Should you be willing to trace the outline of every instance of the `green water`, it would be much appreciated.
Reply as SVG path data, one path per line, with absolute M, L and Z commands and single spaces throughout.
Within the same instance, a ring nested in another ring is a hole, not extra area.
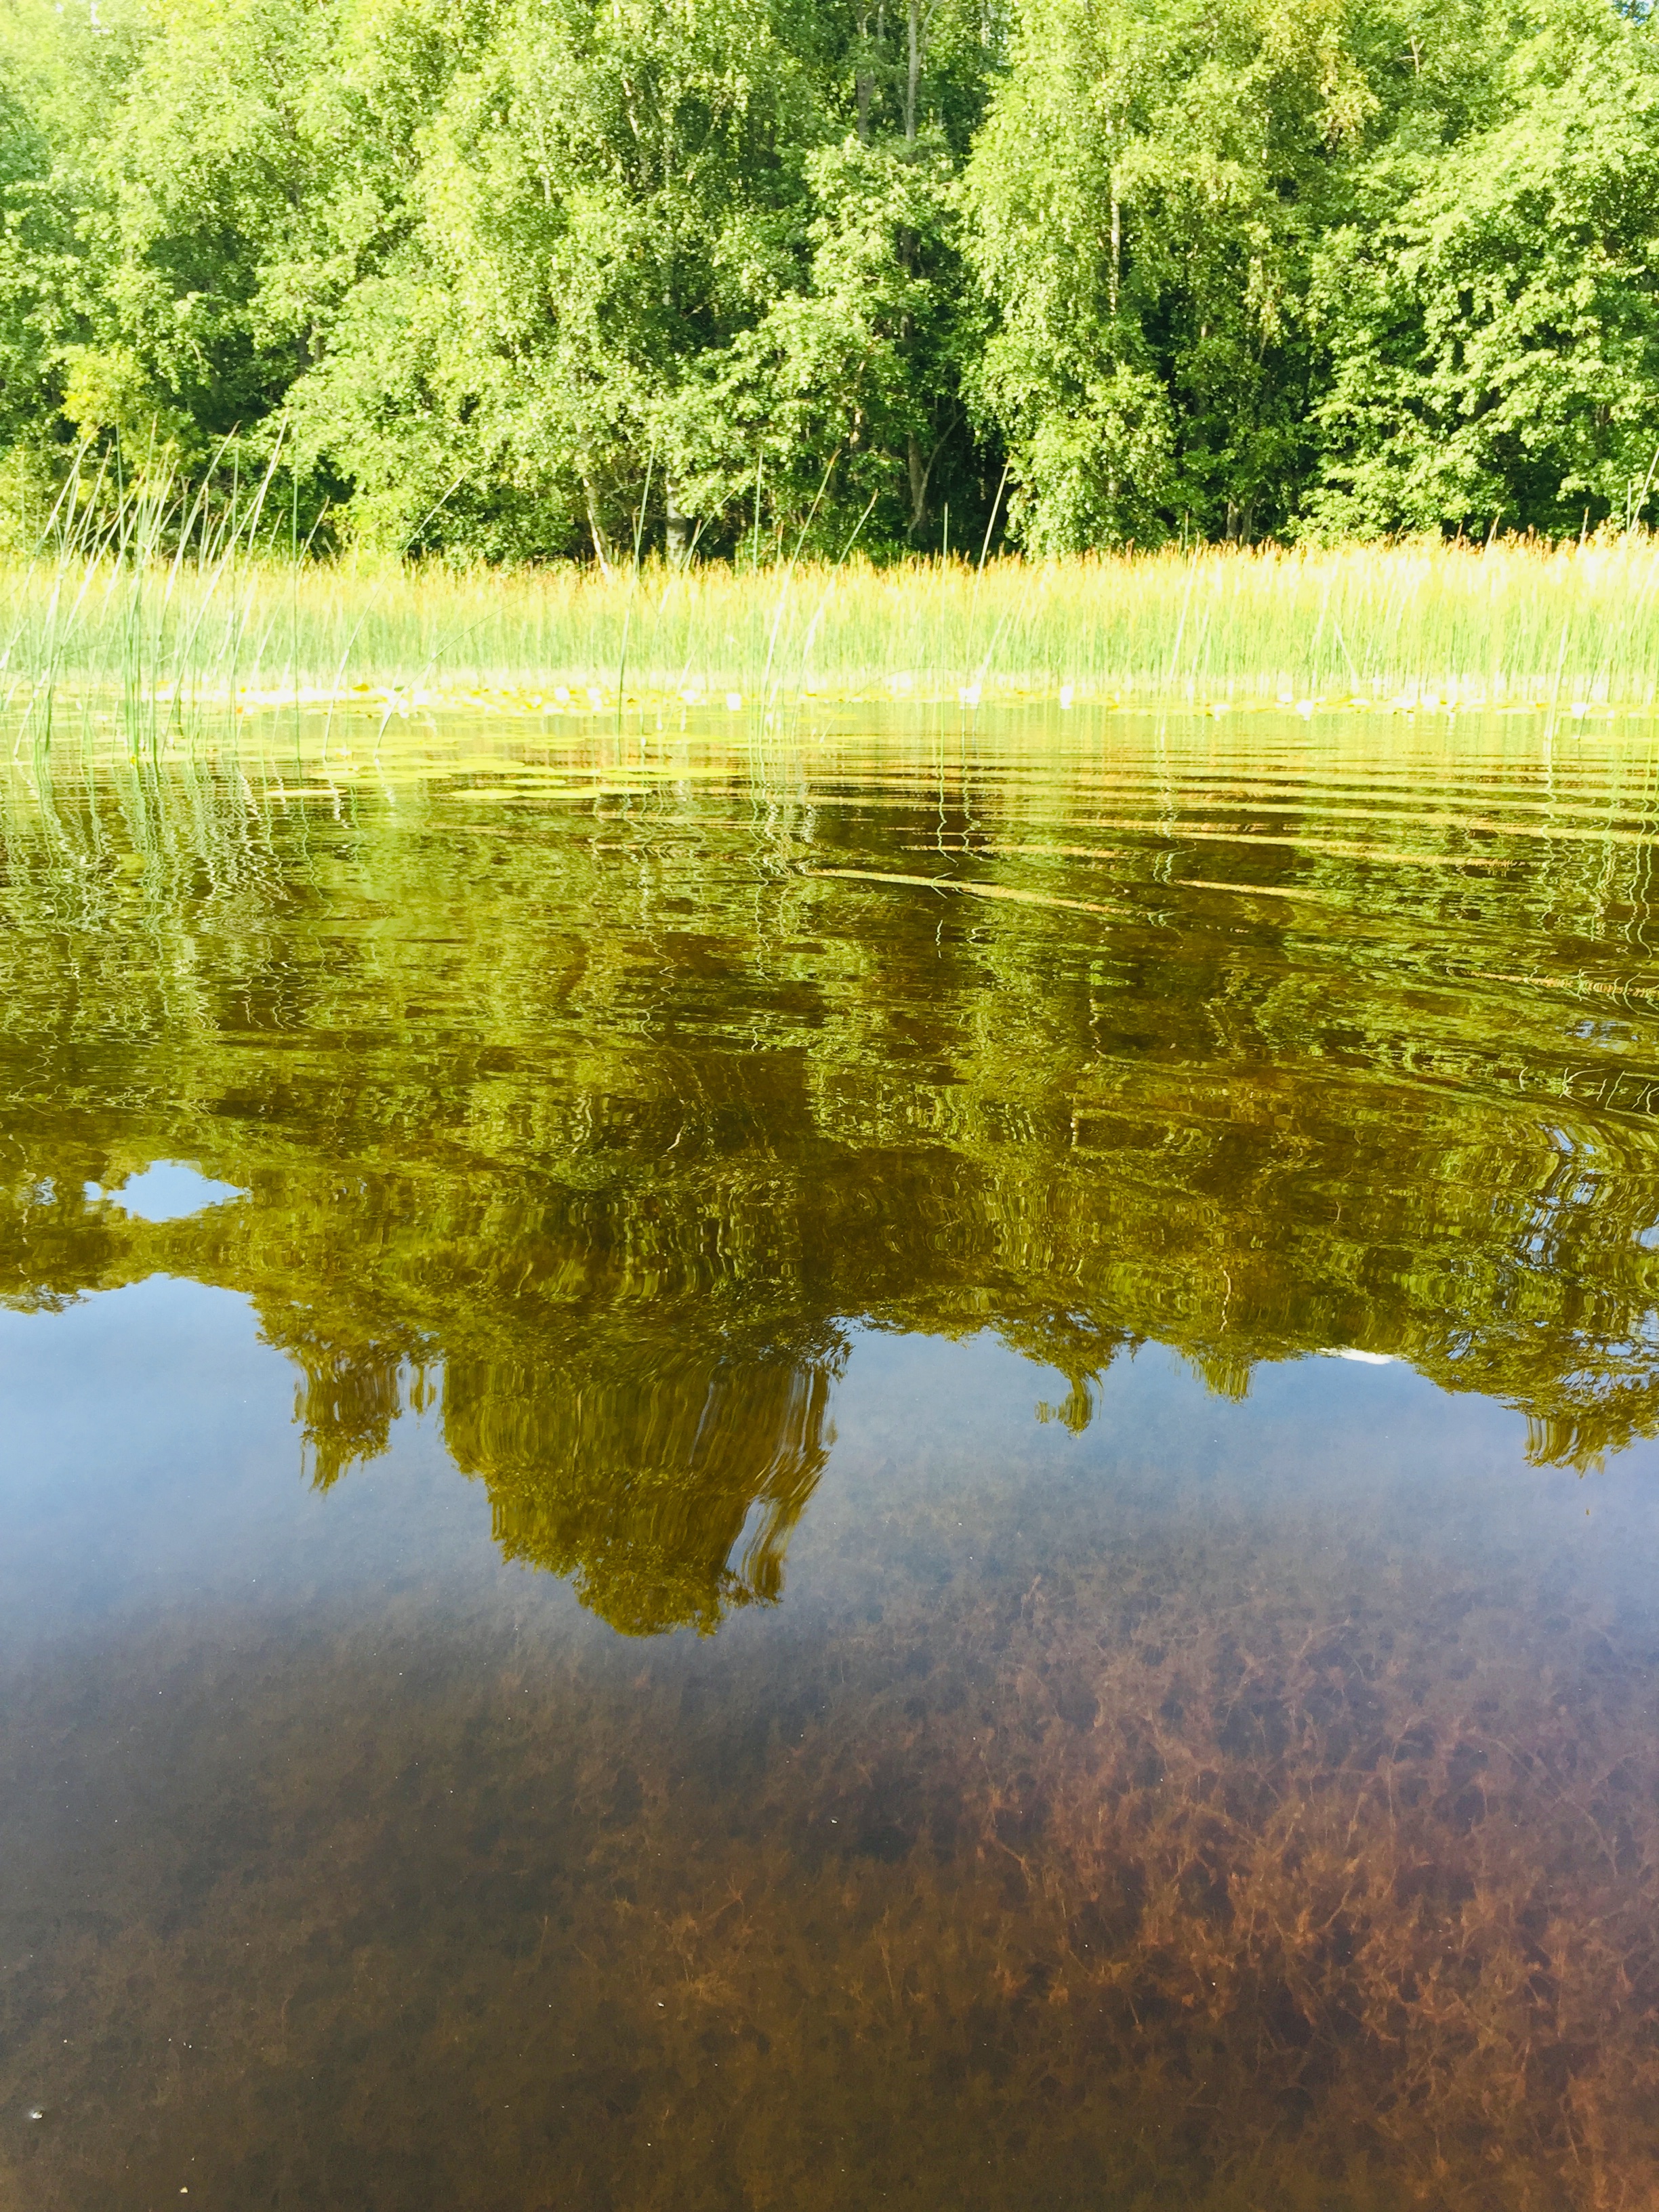
M 1659 966 L 1651 960 L 1659 744 L 1542 723 L 1055 717 L 983 728 L 414 733 L 330 761 L 255 748 L 157 766 L 15 763 L 0 790 L 0 2207 L 605 2208 L 1632 2206 L 1659 2193 Z

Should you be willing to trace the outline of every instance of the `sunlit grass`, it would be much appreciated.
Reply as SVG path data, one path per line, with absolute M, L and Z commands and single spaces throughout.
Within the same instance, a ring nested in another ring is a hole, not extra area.
M 1553 547 L 1527 541 L 1094 556 L 1038 565 L 1016 560 L 794 565 L 749 573 L 714 565 L 607 576 L 574 568 L 510 572 L 277 559 L 255 543 L 256 507 L 220 522 L 167 554 L 160 503 L 91 542 L 73 533 L 1 572 L 0 697 L 15 744 L 43 743 L 70 726 L 117 727 L 132 746 L 151 746 L 243 715 L 395 715 L 453 709 L 520 717 L 611 714 L 632 704 L 736 716 L 858 700 L 972 711 L 1038 700 L 1055 708 L 1167 702 L 1219 712 L 1248 708 L 1520 710 L 1568 718 L 1652 709 L 1659 697 L 1659 540 L 1644 532 Z

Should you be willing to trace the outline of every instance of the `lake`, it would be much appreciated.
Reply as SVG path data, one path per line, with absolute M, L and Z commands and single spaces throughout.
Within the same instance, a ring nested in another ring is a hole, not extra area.
M 1061 2207 L 1211 2212 L 1647 2207 L 1659 2193 L 1659 737 L 1535 716 L 880 714 L 784 723 L 735 716 L 666 729 L 598 716 L 376 732 L 354 721 L 157 760 L 24 757 L 0 786 L 0 2208 L 209 2206 L 506 2212 Z

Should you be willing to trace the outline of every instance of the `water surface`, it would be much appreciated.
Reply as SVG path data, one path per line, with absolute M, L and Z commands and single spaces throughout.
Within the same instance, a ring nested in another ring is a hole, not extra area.
M 444 733 L 347 753 L 13 770 L 0 881 L 0 2203 L 368 2207 L 1639 2206 L 1659 2188 L 1659 976 L 1650 962 L 1655 749 L 1505 723 L 1113 717 L 982 728 Z

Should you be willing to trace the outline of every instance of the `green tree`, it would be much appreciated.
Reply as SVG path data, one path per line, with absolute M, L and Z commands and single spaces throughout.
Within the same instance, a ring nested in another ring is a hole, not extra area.
M 1410 111 L 1372 163 L 1376 181 L 1365 195 L 1376 219 L 1337 226 L 1318 244 L 1315 308 L 1329 348 L 1329 372 L 1317 410 L 1323 447 L 1323 483 L 1309 501 L 1313 517 L 1330 532 L 1511 523 L 1558 531 L 1608 518 L 1629 520 L 1659 451 L 1659 31 L 1591 0 L 1548 7 L 1499 73 L 1488 113 L 1456 137 L 1424 150 L 1425 112 Z
M 40 506 L 70 450 L 89 439 L 129 477 L 155 449 L 199 472 L 232 431 L 257 455 L 283 437 L 313 514 L 325 496 L 363 541 L 484 557 L 614 556 L 640 528 L 670 551 L 839 548 L 859 529 L 870 550 L 978 539 L 1009 461 L 1012 527 L 1030 549 L 1510 521 L 1556 531 L 1635 513 L 1659 447 L 1657 28 L 1644 13 L 1587 0 L 1255 0 L 1219 15 L 1200 0 L 1023 0 L 1013 15 L 973 0 L 0 0 L 0 475 L 11 510 Z
M 808 157 L 811 258 L 804 285 L 779 300 L 761 321 L 713 360 L 696 404 L 689 388 L 671 426 L 702 512 L 736 509 L 756 481 L 773 486 L 775 507 L 816 521 L 817 544 L 842 540 L 868 507 L 866 544 L 928 543 L 955 484 L 960 528 L 984 507 L 983 485 L 971 482 L 972 446 L 960 386 L 976 321 L 961 307 L 964 271 L 957 246 L 951 161 L 942 146 L 848 140 Z
M 295 389 L 293 411 L 309 448 L 356 485 L 354 512 L 364 529 L 400 543 L 452 481 L 446 533 L 470 533 L 484 550 L 562 550 L 580 526 L 600 558 L 629 528 L 656 441 L 672 434 L 678 394 L 788 280 L 790 235 L 801 192 L 798 144 L 812 130 L 813 84 L 763 0 L 634 0 L 614 9 L 563 0 L 495 8 L 477 46 L 416 127 L 403 236 L 362 271 L 333 315 L 326 352 Z
M 1123 540 L 1155 541 L 1179 531 L 1247 537 L 1279 525 L 1292 509 L 1308 455 L 1309 347 L 1304 305 L 1307 249 L 1376 100 L 1358 63 L 1346 0 L 1262 0 L 1220 15 L 1194 0 L 1032 0 L 1022 16 L 1010 67 L 968 167 L 974 253 L 997 319 L 976 375 L 979 406 L 1007 437 L 1018 481 L 1013 517 L 1025 543 L 1047 552 Z

